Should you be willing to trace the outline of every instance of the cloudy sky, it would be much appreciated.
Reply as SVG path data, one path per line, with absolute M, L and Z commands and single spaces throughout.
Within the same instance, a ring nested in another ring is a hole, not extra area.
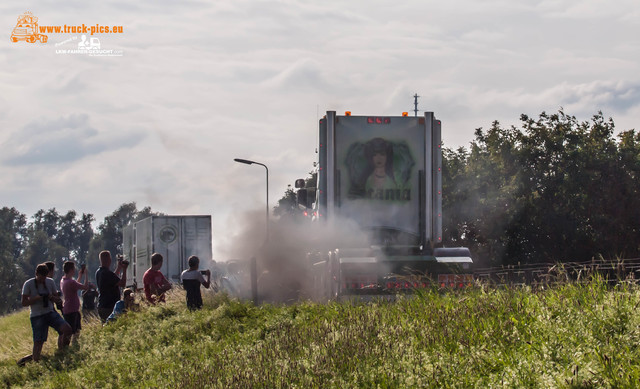
M 413 110 L 413 93 L 419 93 L 419 111 L 433 111 L 443 123 L 443 137 L 446 147 L 468 146 L 477 127 L 487 128 L 495 119 L 506 125 L 517 124 L 521 113 L 532 116 L 564 108 L 565 112 L 585 121 L 600 110 L 614 120 L 619 131 L 640 127 L 640 2 L 633 0 L 482 1 L 474 0 L 432 1 L 292 1 L 237 0 L 233 1 L 44 1 L 24 2 L 11 0 L 0 3 L 0 18 L 5 37 L 0 42 L 0 206 L 12 206 L 31 217 L 40 208 L 93 213 L 99 221 L 123 203 L 133 201 L 168 214 L 212 214 L 215 255 L 224 255 L 220 248 L 239 227 L 238 217 L 251 210 L 265 208 L 265 169 L 234 163 L 233 158 L 253 159 L 268 165 L 271 206 L 295 179 L 307 176 L 315 159 L 317 120 L 327 110 L 357 114 L 394 115 Z M 94 34 L 104 50 L 113 50 L 123 56 L 93 56 L 61 52 L 76 49 L 81 33 L 48 33 L 48 43 L 10 42 L 10 37 L 18 16 L 30 10 L 42 25 L 123 25 L 123 34 Z

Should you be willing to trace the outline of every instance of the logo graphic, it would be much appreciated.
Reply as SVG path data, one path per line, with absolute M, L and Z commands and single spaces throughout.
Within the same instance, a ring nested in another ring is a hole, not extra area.
M 124 29 L 122 25 L 108 25 L 77 23 L 70 24 L 50 25 L 38 25 L 38 17 L 34 16 L 32 12 L 27 11 L 17 18 L 17 23 L 13 29 L 10 38 L 12 42 L 16 43 L 20 41 L 25 41 L 29 43 L 35 43 L 37 40 L 43 44 L 47 43 L 51 34 L 81 34 L 81 40 L 78 40 L 79 36 L 74 36 L 54 44 L 56 48 L 70 42 L 74 41 L 74 47 L 70 48 L 66 47 L 54 50 L 56 54 L 78 54 L 99 57 L 119 57 L 123 56 L 123 50 L 105 48 L 105 43 L 102 37 L 93 37 L 94 34 L 109 35 L 122 35 Z
M 35 43 L 37 39 L 42 43 L 46 43 L 48 39 L 48 35 L 39 34 L 38 18 L 28 11 L 17 18 L 17 23 L 11 34 L 11 40 L 13 43 L 23 40 L 30 43 Z
M 89 38 L 91 39 L 87 39 L 86 35 L 82 35 L 81 40 L 78 44 L 78 50 L 88 49 L 89 50 L 100 50 L 101 47 L 99 38 L 93 37 Z
M 166 243 L 171 243 L 176 240 L 177 236 L 177 231 L 175 227 L 171 225 L 165 225 L 159 232 L 159 236 L 162 241 Z

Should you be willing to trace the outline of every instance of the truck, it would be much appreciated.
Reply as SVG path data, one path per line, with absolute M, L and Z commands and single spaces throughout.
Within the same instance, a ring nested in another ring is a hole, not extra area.
M 37 40 L 45 44 L 48 40 L 48 36 L 39 33 L 38 20 L 31 12 L 26 12 L 17 18 L 17 23 L 13 30 L 10 38 L 13 43 L 17 42 L 21 40 L 31 43 L 33 43 Z
M 420 288 L 461 288 L 472 284 L 473 261 L 468 249 L 463 247 L 444 247 L 442 235 L 442 156 L 441 123 L 432 112 L 424 112 L 424 116 L 370 116 L 337 115 L 335 111 L 327 111 L 325 116 L 319 120 L 318 157 L 313 181 L 296 179 L 297 200 L 304 213 L 310 215 L 313 223 L 322 223 L 327 230 L 342 230 L 351 223 L 358 227 L 346 227 L 349 231 L 358 228 L 358 235 L 366 235 L 366 240 L 350 238 L 343 232 L 310 248 L 306 254 L 312 280 L 308 294 L 316 300 L 338 299 L 349 296 L 368 295 L 387 295 L 414 291 Z
M 123 238 L 122 251 L 123 259 L 129 261 L 130 265 L 127 269 L 127 285 L 137 289 L 143 286 L 143 276 L 146 270 L 151 267 L 151 257 L 153 253 L 161 253 L 164 259 L 160 270 L 170 282 L 179 283 L 181 272 L 188 268 L 188 258 L 192 255 L 198 256 L 202 267 L 207 266 L 212 260 L 212 232 L 210 215 L 196 215 L 192 216 L 174 215 L 152 216 L 129 224 L 123 228 Z

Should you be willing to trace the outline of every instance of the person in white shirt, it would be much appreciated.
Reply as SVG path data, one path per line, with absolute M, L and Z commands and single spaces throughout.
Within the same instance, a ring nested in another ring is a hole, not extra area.
M 199 258 L 196 256 L 190 256 L 188 260 L 189 269 L 182 272 L 181 279 L 182 284 L 187 293 L 186 298 L 188 308 L 192 310 L 199 309 L 201 308 L 203 304 L 200 289 L 200 285 L 202 285 L 206 288 L 210 288 L 210 280 L 211 274 L 210 270 L 199 271 Z M 206 281 L 203 275 L 207 276 Z
M 53 302 L 61 303 L 54 281 L 47 277 L 49 270 L 46 264 L 41 264 L 36 267 L 35 277 L 28 280 L 23 285 L 21 302 L 22 306 L 30 306 L 30 318 L 33 334 L 33 342 L 34 342 L 32 354 L 25 357 L 18 361 L 18 365 L 23 365 L 30 360 L 37 361 L 40 359 L 42 348 L 48 337 L 49 326 L 53 328 L 59 333 L 58 342 L 58 348 L 62 349 L 69 345 L 72 330 L 70 325 L 55 311 Z

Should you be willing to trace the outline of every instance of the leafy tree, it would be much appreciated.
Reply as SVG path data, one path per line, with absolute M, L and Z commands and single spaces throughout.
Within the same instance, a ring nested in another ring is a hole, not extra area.
M 0 209 L 0 232 L 6 232 L 9 236 L 9 243 L 5 246 L 3 243 L 3 247 L 7 247 L 10 248 L 12 256 L 15 262 L 19 258 L 27 243 L 27 223 L 26 216 L 13 208 L 4 207 Z
M 88 259 L 87 263 L 90 273 L 93 274 L 93 271 L 99 267 L 98 258 L 99 252 L 103 250 L 109 250 L 114 256 L 122 251 L 122 232 L 123 228 L 130 223 L 144 219 L 150 216 L 161 215 L 163 213 L 153 212 L 151 207 L 147 206 L 138 211 L 135 201 L 128 203 L 124 203 L 118 207 L 115 211 L 106 217 L 102 223 L 98 226 L 97 231 L 88 245 Z
M 94 235 L 92 224 L 95 219 L 92 214 L 83 214 L 80 219 L 76 221 L 76 236 L 74 250 L 75 248 L 75 257 L 79 263 L 86 263 L 86 262 L 91 240 Z
M 27 238 L 26 217 L 14 208 L 3 207 L 0 211 L 0 314 L 3 314 L 19 307 L 19 298 L 21 291 L 22 282 L 24 282 L 25 276 L 19 266 L 18 259 L 25 247 Z
M 587 260 L 596 255 L 607 257 L 638 255 L 638 235 L 640 228 L 638 172 L 640 168 L 640 144 L 638 135 L 633 131 L 621 132 L 618 143 L 613 136 L 615 127 L 613 120 L 604 118 L 600 111 L 587 122 L 581 122 L 561 110 L 556 114 L 541 113 L 537 119 L 521 115 L 521 128 L 504 129 L 496 121 L 486 133 L 479 128 L 469 153 L 464 149 L 444 151 L 443 186 L 446 244 L 463 243 L 471 248 L 483 264 L 504 264 L 521 262 L 570 261 Z

